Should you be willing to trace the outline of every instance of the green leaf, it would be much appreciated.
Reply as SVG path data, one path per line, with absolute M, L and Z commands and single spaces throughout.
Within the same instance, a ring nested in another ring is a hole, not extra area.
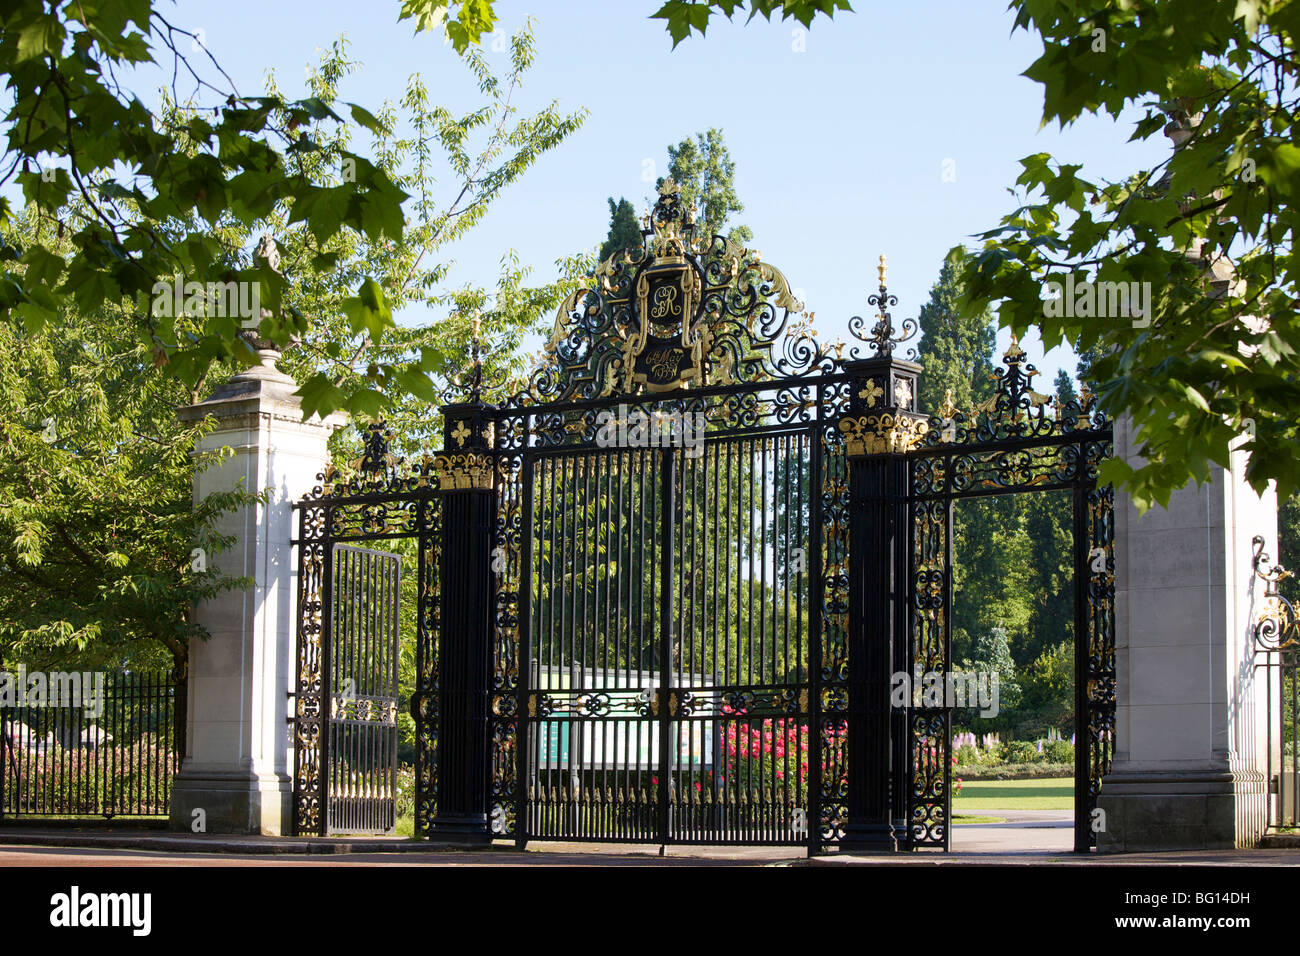
M 301 397 L 304 421 L 315 415 L 323 418 L 343 406 L 346 399 L 345 393 L 339 388 L 323 373 L 316 373 L 294 393 Z
M 482 36 L 493 31 L 497 21 L 494 8 L 494 0 L 462 0 L 453 17 L 450 12 L 455 6 L 455 0 L 404 0 L 399 15 L 399 20 L 414 19 L 417 33 L 431 30 L 442 24 L 458 55 L 464 53 L 470 45 L 478 45 Z
M 16 63 L 22 63 L 32 59 L 56 55 L 61 51 L 65 30 L 57 18 L 53 16 L 40 16 L 22 27 L 18 34 Z
M 382 134 L 385 130 L 380 120 L 367 110 L 356 104 L 348 104 L 353 120 L 362 126 L 377 134 Z

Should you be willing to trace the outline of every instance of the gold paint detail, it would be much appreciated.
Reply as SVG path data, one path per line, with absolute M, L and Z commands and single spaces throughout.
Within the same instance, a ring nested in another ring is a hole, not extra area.
M 467 438 L 471 435 L 471 431 L 463 420 L 458 422 L 456 428 L 451 431 L 451 436 L 457 440 L 458 447 L 464 447 Z
M 951 421 L 954 417 L 957 411 L 957 407 L 953 401 L 953 396 L 952 389 L 950 388 L 945 390 L 945 397 L 940 414 L 942 419 L 946 421 Z
M 864 388 L 858 392 L 859 397 L 864 398 L 869 408 L 874 408 L 877 402 L 884 394 L 884 390 L 873 380 L 869 380 Z
M 866 415 L 855 418 L 850 416 L 840 421 L 839 429 L 845 433 L 846 452 L 849 457 L 891 453 L 895 454 L 908 452 L 917 446 L 930 427 L 923 418 L 885 412 L 878 415 Z
M 490 456 L 471 453 L 436 456 L 433 460 L 433 473 L 438 478 L 440 490 L 464 490 L 468 489 L 491 490 L 494 483 L 494 466 Z
M 910 381 L 901 378 L 895 381 L 894 392 L 895 404 L 899 406 L 908 406 L 912 398 L 912 389 Z
M 1024 349 L 1020 346 L 1017 334 L 1012 333 L 1010 337 L 1010 343 L 1006 351 L 1003 356 L 1003 362 L 1009 365 L 1020 364 L 1026 356 Z

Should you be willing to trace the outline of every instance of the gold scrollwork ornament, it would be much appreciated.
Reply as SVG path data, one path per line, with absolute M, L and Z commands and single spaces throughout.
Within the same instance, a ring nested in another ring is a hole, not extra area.
M 470 453 L 435 456 L 433 460 L 433 472 L 438 479 L 440 490 L 464 490 L 468 489 L 491 490 L 494 482 L 494 469 L 492 460 L 489 456 Z
M 849 457 L 859 457 L 867 455 L 904 453 L 916 447 L 928 430 L 928 424 L 923 418 L 900 414 L 882 413 L 878 415 L 866 415 L 858 417 L 847 417 L 840 422 L 839 429 L 845 433 L 846 451 Z

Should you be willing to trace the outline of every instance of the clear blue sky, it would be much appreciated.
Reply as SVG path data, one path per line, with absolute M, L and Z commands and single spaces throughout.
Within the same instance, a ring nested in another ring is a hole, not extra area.
M 1162 160 L 1167 141 L 1127 144 L 1131 126 L 1087 118 L 1066 131 L 1040 127 L 1041 89 L 1019 75 L 1040 52 L 1037 39 L 1011 29 L 1012 18 L 1000 0 L 935 0 L 926 4 L 855 0 L 857 12 L 817 21 L 797 51 L 796 23 L 729 23 L 716 17 L 707 37 L 692 36 L 674 51 L 662 21 L 649 20 L 658 0 L 497 0 L 503 30 L 512 31 L 530 14 L 536 21 L 538 59 L 518 104 L 526 110 L 556 99 L 566 111 L 584 106 L 592 112 L 581 131 L 543 159 L 504 195 L 480 226 L 457 248 L 451 282 L 493 284 L 501 254 L 511 247 L 542 277 L 553 275 L 555 259 L 598 244 L 607 232 L 607 196 L 630 198 L 638 211 L 653 187 L 641 179 L 648 158 L 663 172 L 667 146 L 710 126 L 722 127 L 737 167 L 736 184 L 757 249 L 783 270 L 817 316 L 816 327 L 824 342 L 844 333 L 849 316 L 868 313 L 878 254 L 888 255 L 896 318 L 916 315 L 949 247 L 996 223 L 1014 206 L 1010 193 L 1021 156 L 1044 151 L 1084 165 L 1085 175 L 1111 179 Z M 245 94 L 259 91 L 269 68 L 287 95 L 301 93 L 305 66 L 342 34 L 365 67 L 343 87 L 344 98 L 370 106 L 399 97 L 409 74 L 420 72 L 436 101 L 464 109 L 477 102 L 473 81 L 440 35 L 414 35 L 409 21 L 397 23 L 399 1 L 187 0 L 167 15 L 179 25 L 203 29 L 208 45 Z M 1074 356 L 1057 352 L 1038 365 L 1049 378 L 1059 364 L 1074 372 Z M 943 181 L 946 159 L 956 181 Z

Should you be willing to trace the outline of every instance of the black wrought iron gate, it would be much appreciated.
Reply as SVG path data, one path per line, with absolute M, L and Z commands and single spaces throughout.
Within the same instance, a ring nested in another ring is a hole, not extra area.
M 300 505 L 298 606 L 299 610 L 298 677 L 294 697 L 294 832 L 299 834 L 392 833 L 396 822 L 396 797 L 400 574 L 400 555 L 334 541 L 335 536 L 348 538 L 347 508 L 328 508 L 318 498 L 316 507 Z M 373 530 L 352 529 L 361 540 L 376 537 Z
M 924 412 L 916 401 L 919 366 L 893 354 L 916 325 L 892 323 L 882 263 L 875 324 L 854 317 L 848 328 L 863 345 L 821 345 L 781 271 L 721 237 L 698 237 L 675 185 L 666 182 L 644 233 L 644 248 L 616 253 L 560 308 L 551 341 L 522 388 L 483 382 L 476 337 L 468 400 L 443 406 L 443 452 L 410 463 L 391 454 L 383 425 L 370 426 L 363 456 L 349 468 L 329 471 L 301 507 L 299 649 L 295 717 L 295 824 L 299 832 L 322 832 L 331 823 L 333 681 L 329 649 L 341 610 L 331 599 L 331 558 L 337 545 L 412 539 L 415 553 L 415 830 L 442 840 L 580 840 L 663 843 L 804 845 L 808 850 L 948 848 L 951 816 L 951 704 L 916 698 L 892 706 L 891 683 L 900 672 L 951 675 L 952 504 L 964 497 L 1065 487 L 1074 493 L 1079 804 L 1075 846 L 1092 843 L 1090 810 L 1109 760 L 1114 708 L 1112 497 L 1096 484 L 1097 465 L 1110 451 L 1110 428 L 1090 396 L 1048 410 L 1017 345 L 1006 354 L 994 397 L 975 409 Z M 482 401 L 483 388 L 506 396 L 496 405 Z
M 525 453 L 525 496 L 532 504 L 524 561 L 528 572 L 527 617 L 521 640 L 530 664 L 521 699 L 527 747 L 519 814 L 529 838 L 696 843 L 805 843 L 810 835 L 808 791 L 810 694 L 808 614 L 811 606 L 809 526 L 816 517 L 810 470 L 815 436 L 807 429 L 758 431 L 701 441 L 696 447 Z
M 402 560 L 398 553 L 363 546 L 413 537 L 420 522 L 436 512 L 431 501 L 406 500 L 407 486 L 395 489 L 385 485 L 377 459 L 362 458 L 362 478 L 345 479 L 329 469 L 312 495 L 298 504 L 297 575 L 298 638 L 292 715 L 294 749 L 293 830 L 295 834 L 392 833 L 396 820 Z M 370 429 L 371 452 L 383 444 L 383 429 Z
M 910 508 L 911 594 L 910 634 L 912 675 L 952 674 L 953 505 L 962 499 L 1058 490 L 1071 493 L 1074 582 L 1075 716 L 1075 849 L 1083 852 L 1096 844 L 1096 799 L 1111 760 L 1115 712 L 1113 490 L 1096 484 L 1098 466 L 1112 451 L 1112 429 L 1090 394 L 1056 408 L 1055 416 L 1046 415 L 1047 396 L 1032 391 L 1033 366 L 1025 363 L 1025 353 L 1014 338 L 997 373 L 996 393 L 978 410 L 962 411 L 949 404 L 928 422 L 932 426 L 909 454 L 906 494 Z M 952 699 L 945 697 L 941 706 L 932 706 L 920 696 L 910 715 L 912 790 L 908 809 L 912 845 L 949 847 L 951 835 Z

